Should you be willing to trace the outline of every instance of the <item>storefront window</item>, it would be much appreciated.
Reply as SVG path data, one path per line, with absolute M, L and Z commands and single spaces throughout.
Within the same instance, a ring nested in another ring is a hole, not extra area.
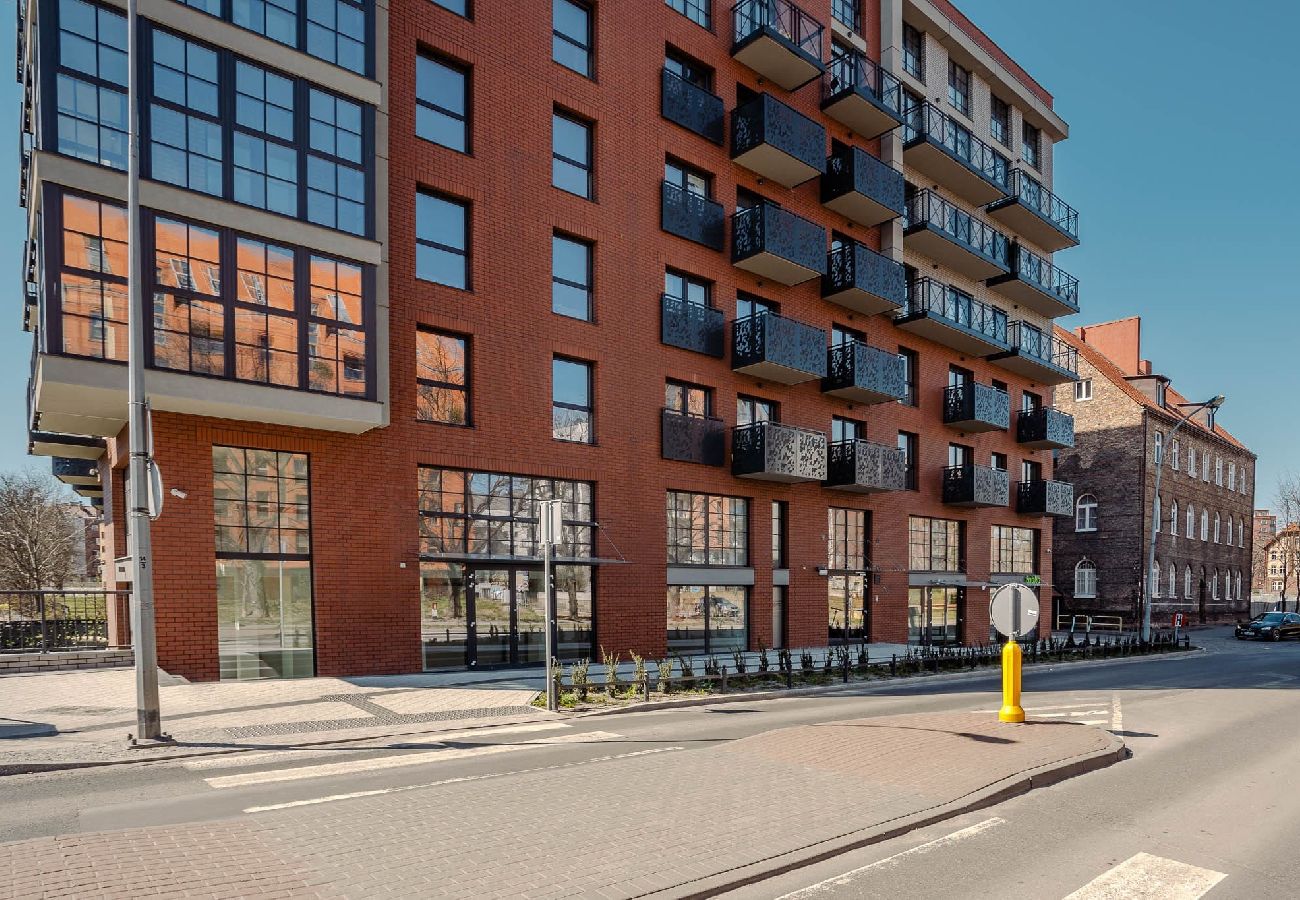
M 958 572 L 963 570 L 962 537 L 962 523 L 958 521 L 917 517 L 910 517 L 909 522 L 909 570 L 914 571 L 937 571 Z
M 682 565 L 744 566 L 748 564 L 748 502 L 742 498 L 669 491 L 667 495 L 667 531 L 668 563 Z
M 670 653 L 680 655 L 729 652 L 734 649 L 743 650 L 747 648 L 747 621 L 748 589 L 740 586 L 669 586 L 667 590 L 667 645 Z
M 909 590 L 908 613 L 908 639 L 910 643 L 925 645 L 953 645 L 960 642 L 960 631 L 965 599 L 963 587 L 914 587 Z

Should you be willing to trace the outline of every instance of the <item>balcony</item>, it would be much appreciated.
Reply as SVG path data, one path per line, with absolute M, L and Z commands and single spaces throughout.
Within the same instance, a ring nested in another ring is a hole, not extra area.
M 725 113 L 723 100 L 710 92 L 681 78 L 666 68 L 662 72 L 661 113 L 664 118 L 719 145 L 724 142 L 724 123 Z
M 823 25 L 788 0 L 739 0 L 733 8 L 733 44 L 731 54 L 735 59 L 786 90 L 794 90 L 821 76 L 824 70 L 822 59 L 822 41 Z
M 1010 400 L 1007 392 L 978 382 L 969 382 L 964 385 L 955 385 L 945 389 L 943 416 L 943 423 L 964 433 L 979 433 L 998 430 L 1008 430 L 1010 422 Z
M 904 159 L 906 163 L 973 204 L 982 206 L 1007 197 L 1010 191 L 1009 162 L 1005 157 L 938 108 L 927 102 L 906 110 L 904 117 Z
M 76 486 L 98 486 L 100 482 L 98 463 L 94 460 L 77 458 L 61 457 L 52 457 L 51 462 L 53 476 L 65 484 Z
M 719 358 L 724 357 L 724 317 L 721 311 L 685 299 L 664 294 L 661 298 L 661 340 L 664 344 Z
M 761 422 L 734 428 L 732 443 L 732 472 L 736 477 L 785 483 L 825 481 L 827 475 L 827 437 L 824 433 L 773 422 Z
M 907 302 L 900 317 L 894 321 L 898 327 L 966 354 L 982 357 L 1006 351 L 1011 347 L 1007 342 L 1007 316 L 1004 311 L 975 300 L 968 295 L 929 278 L 921 278 L 908 284 Z
M 972 279 L 981 281 L 1010 273 L 1010 240 L 1000 232 L 931 191 L 923 189 L 908 199 L 905 210 L 904 231 L 906 248 L 924 255 Z
M 1004 368 L 1043 384 L 1057 385 L 1077 381 L 1077 349 L 1025 322 L 1011 322 L 1007 330 L 1009 350 L 989 357 L 991 361 Z
M 987 213 L 1042 249 L 1053 252 L 1079 245 L 1077 212 L 1034 178 L 1019 169 L 1013 169 L 1009 179 L 1009 196 L 988 205 Z
M 826 166 L 826 133 L 824 127 L 768 94 L 763 93 L 732 111 L 732 158 L 737 164 L 787 187 L 795 187 L 822 173 Z
M 722 420 L 710 417 L 686 414 L 664 408 L 662 415 L 661 453 L 664 459 L 721 467 L 725 464 L 725 435 L 726 427 Z
M 868 316 L 884 312 L 896 312 L 906 304 L 906 274 L 902 265 L 860 244 L 850 241 L 830 251 L 827 258 L 827 274 L 822 277 L 822 298 Z
M 902 121 L 902 91 L 900 82 L 895 76 L 857 51 L 834 55 L 823 81 L 823 97 L 821 108 L 830 117 L 847 126 L 860 136 L 869 140 L 879 137 L 897 127 Z
M 1032 449 L 1062 449 L 1073 448 L 1075 441 L 1075 425 L 1073 416 L 1051 407 L 1041 407 L 1034 410 L 1020 411 L 1017 420 L 1017 442 Z
M 967 507 L 1006 507 L 1010 498 L 1008 472 L 989 467 L 969 464 L 960 466 L 951 466 L 944 469 L 942 493 L 942 502 L 948 505 Z
M 1054 318 L 1078 313 L 1078 280 L 1046 260 L 1016 243 L 1011 250 L 1011 273 L 987 279 L 989 287 L 1019 304 L 1049 318 Z
M 836 141 L 826 165 L 826 171 L 821 180 L 821 201 L 824 206 L 865 227 L 874 227 L 905 214 L 905 183 L 902 173 L 861 149 Z
M 704 196 L 665 181 L 662 186 L 661 227 L 664 231 L 718 251 L 723 250 L 725 238 L 725 211 L 722 205 Z
M 827 373 L 826 334 L 824 330 L 769 312 L 765 312 L 733 321 L 732 367 L 735 371 L 765 380 L 791 385 L 825 377 Z
M 834 442 L 829 447 L 828 477 L 825 483 L 826 487 L 858 493 L 877 493 L 907 489 L 907 467 L 903 451 L 893 447 L 860 440 Z
M 829 348 L 827 352 L 828 375 L 822 379 L 822 393 L 854 402 L 869 405 L 900 400 L 906 393 L 905 373 L 902 359 L 898 354 L 854 340 Z
M 1055 481 L 1039 479 L 1034 481 L 1022 481 L 1018 483 L 1016 502 L 1016 511 L 1021 514 L 1046 516 L 1069 517 L 1074 514 L 1074 493 L 1072 484 Z
M 102 438 L 33 431 L 29 432 L 28 453 L 33 456 L 61 457 L 82 460 L 96 460 L 105 453 L 106 441 Z
M 827 242 L 825 229 L 785 209 L 765 201 L 755 206 L 738 210 L 732 217 L 733 229 L 732 260 L 737 267 L 788 286 L 799 284 L 825 273 L 827 265 Z

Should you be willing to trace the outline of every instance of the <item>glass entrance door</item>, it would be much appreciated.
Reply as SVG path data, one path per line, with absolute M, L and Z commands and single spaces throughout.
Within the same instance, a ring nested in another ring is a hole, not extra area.
M 863 574 L 833 574 L 828 579 L 828 638 L 830 643 L 853 643 L 866 641 L 867 635 L 866 608 L 865 602 L 866 579 Z
M 511 654 L 514 582 L 512 569 L 474 569 L 472 577 L 474 596 L 471 635 L 474 642 L 475 663 L 479 668 L 511 664 Z
M 925 588 L 910 588 L 909 593 L 909 642 L 923 645 L 955 645 L 960 643 L 961 626 L 964 603 L 964 590 L 956 587 L 929 587 Z

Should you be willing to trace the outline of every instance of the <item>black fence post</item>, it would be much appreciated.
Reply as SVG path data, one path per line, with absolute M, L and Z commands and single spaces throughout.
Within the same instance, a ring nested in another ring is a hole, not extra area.
M 50 652 L 50 646 L 47 615 L 46 596 L 44 592 L 39 592 L 37 598 L 38 614 L 40 618 L 41 636 L 41 646 L 42 652 Z

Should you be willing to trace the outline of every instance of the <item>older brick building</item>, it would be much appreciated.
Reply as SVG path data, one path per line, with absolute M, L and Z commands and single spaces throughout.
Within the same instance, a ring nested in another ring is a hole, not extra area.
M 1056 333 L 1079 352 L 1079 381 L 1057 389 L 1056 406 L 1073 415 L 1076 425 L 1076 447 L 1058 453 L 1057 472 L 1075 485 L 1075 517 L 1056 522 L 1053 561 L 1060 613 L 1120 615 L 1130 627 L 1138 621 L 1149 590 L 1155 624 L 1167 624 L 1174 612 L 1186 612 L 1194 622 L 1235 618 L 1250 607 L 1255 455 L 1214 420 L 1214 411 L 1197 411 L 1141 354 L 1141 320 L 1135 317 Z M 1161 482 L 1155 568 L 1146 573 L 1155 491 L 1155 469 L 1162 459 L 1167 464 Z M 1192 418 L 1171 438 L 1174 425 L 1188 412 Z
M 566 524 L 556 583 L 560 654 L 573 659 L 604 647 L 656 655 L 851 640 L 954 642 L 988 639 L 988 585 L 1047 571 L 1051 518 L 1074 508 L 1047 451 L 1071 443 L 1070 417 L 1047 407 L 1053 385 L 1074 379 L 1074 348 L 1052 337 L 1052 318 L 1077 311 L 1077 282 L 1051 261 L 1078 240 L 1075 211 L 1051 192 L 1056 146 L 1069 132 L 1047 92 L 947 0 L 727 0 L 643 2 L 413 0 L 252 3 L 158 0 L 145 8 L 144 247 L 154 314 L 146 323 L 156 454 L 174 496 L 155 525 L 160 664 L 194 679 L 394 672 L 539 663 L 543 590 L 536 545 L 536 502 L 564 499 Z M 32 399 L 33 450 L 93 471 L 120 548 L 125 433 L 121 0 L 28 0 L 22 33 L 28 94 L 29 324 L 37 339 Z

